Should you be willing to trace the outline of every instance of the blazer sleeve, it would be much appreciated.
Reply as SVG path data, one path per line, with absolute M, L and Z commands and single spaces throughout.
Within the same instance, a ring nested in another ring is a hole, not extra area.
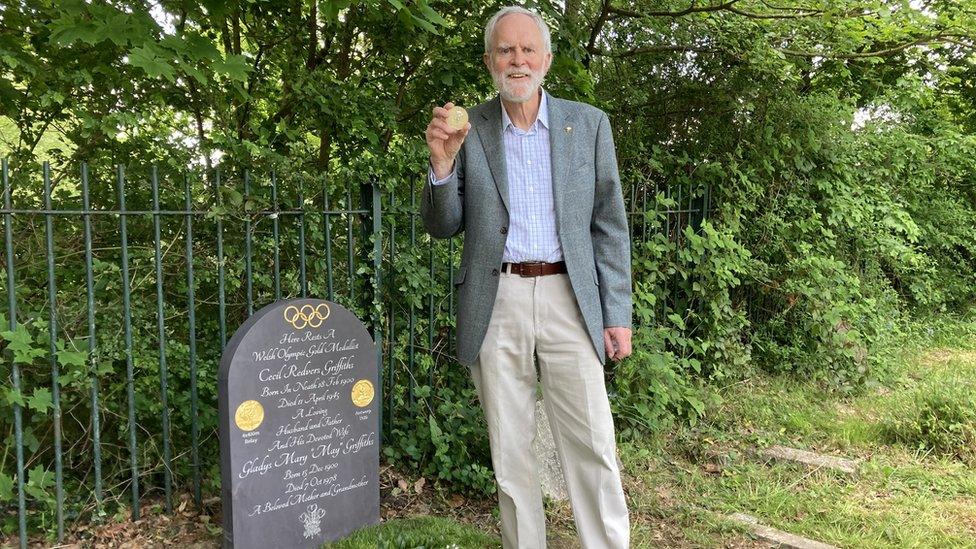
M 464 224 L 463 205 L 464 181 L 464 153 L 463 146 L 455 161 L 455 168 L 447 180 L 434 185 L 429 177 L 425 177 L 425 182 L 421 197 L 420 212 L 424 227 L 429 234 L 436 238 L 449 238 L 461 232 Z
M 593 214 L 590 229 L 604 322 L 604 327 L 632 327 L 632 294 L 630 239 L 611 127 L 607 115 L 602 113 L 597 132 L 595 158 L 596 185 Z

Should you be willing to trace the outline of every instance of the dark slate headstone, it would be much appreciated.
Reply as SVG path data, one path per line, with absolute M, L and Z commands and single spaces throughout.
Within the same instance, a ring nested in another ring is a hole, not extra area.
M 255 313 L 238 329 L 224 351 L 219 370 L 219 404 L 224 546 L 237 548 L 311 548 L 345 536 L 366 525 L 379 522 L 379 415 L 378 374 L 374 344 L 363 324 L 351 312 L 334 303 L 317 299 L 297 299 L 276 302 Z

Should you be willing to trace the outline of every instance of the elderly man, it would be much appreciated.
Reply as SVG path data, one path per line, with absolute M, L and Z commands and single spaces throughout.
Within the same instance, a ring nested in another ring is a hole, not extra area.
M 607 116 L 592 106 L 551 97 L 540 87 L 553 59 L 548 27 L 536 12 L 509 6 L 496 13 L 486 25 L 484 58 L 500 96 L 471 109 L 469 123 L 457 130 L 447 121 L 451 103 L 435 108 L 425 135 L 430 153 L 430 171 L 420 207 L 425 226 L 431 236 L 445 238 L 464 232 L 463 256 L 456 280 L 459 299 L 457 327 L 459 361 L 469 366 L 487 421 L 500 508 L 504 548 L 540 548 L 546 546 L 545 519 L 537 463 L 533 450 L 538 365 L 548 414 L 583 548 L 612 549 L 629 546 L 628 514 L 615 455 L 614 429 L 602 370 L 605 356 L 618 361 L 631 353 L 631 292 L 629 238 L 611 130 Z

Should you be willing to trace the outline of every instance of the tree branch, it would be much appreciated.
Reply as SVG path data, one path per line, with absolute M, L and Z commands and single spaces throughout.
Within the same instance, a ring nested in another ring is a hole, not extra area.
M 413 75 L 422 64 L 422 62 L 414 64 L 410 63 L 409 57 L 404 56 L 403 61 L 404 71 L 399 83 L 398 88 L 394 102 L 397 111 L 401 111 L 404 98 L 406 94 L 407 87 Z M 387 153 L 397 124 L 393 124 L 386 131 L 383 139 L 382 150 Z
M 592 52 L 596 49 L 595 47 L 596 41 L 600 33 L 610 14 L 611 7 L 610 4 L 610 0 L 603 0 L 601 7 L 601 11 L 591 31 L 589 40 L 586 46 L 586 52 Z M 589 67 L 589 56 L 586 57 L 588 58 L 584 60 L 584 66 Z
M 317 2 L 312 2 L 311 9 L 307 24 L 307 29 L 309 34 L 308 55 L 306 62 L 306 69 L 310 71 L 313 70 L 317 63 L 318 39 Z
M 687 9 L 676 11 L 659 11 L 641 12 L 609 6 L 608 10 L 610 14 L 609 19 L 630 18 L 664 17 L 677 18 L 696 13 L 703 13 L 724 11 L 752 19 L 797 19 L 822 16 L 825 10 L 807 8 L 774 6 L 763 2 L 767 9 L 793 13 L 760 13 L 740 9 L 734 5 L 740 0 L 730 0 L 724 3 L 704 6 L 695 6 L 694 1 Z M 853 9 L 843 13 L 848 16 L 864 16 L 874 13 Z
M 874 57 L 883 57 L 893 55 L 913 46 L 922 45 L 938 44 L 947 41 L 940 33 L 935 35 L 924 37 L 884 49 L 871 51 L 846 53 L 826 52 L 814 52 L 795 50 L 784 48 L 774 48 L 785 55 L 797 57 L 813 58 L 818 57 L 828 59 L 858 59 Z
M 822 15 L 822 11 L 799 12 L 791 14 L 764 14 L 744 11 L 733 7 L 727 7 L 726 11 L 742 16 L 753 19 L 797 19 Z
M 607 11 L 618 16 L 639 18 L 646 17 L 682 17 L 694 13 L 712 12 L 726 10 L 730 8 L 740 0 L 727 0 L 729 1 L 719 4 L 696 7 L 694 2 L 686 9 L 678 11 L 660 11 L 640 12 L 609 6 Z
M 213 169 L 210 152 L 204 124 L 204 117 L 200 106 L 203 101 L 200 97 L 195 81 L 191 78 L 187 78 L 187 82 L 191 96 L 191 103 L 196 124 L 197 136 L 205 161 L 205 163 L 208 173 Z
M 597 56 L 607 56 L 617 58 L 624 58 L 647 54 L 667 52 L 685 52 L 708 53 L 718 53 L 724 50 L 719 49 L 686 45 L 677 45 L 661 44 L 635 48 L 617 53 L 596 48 L 589 50 L 590 54 Z

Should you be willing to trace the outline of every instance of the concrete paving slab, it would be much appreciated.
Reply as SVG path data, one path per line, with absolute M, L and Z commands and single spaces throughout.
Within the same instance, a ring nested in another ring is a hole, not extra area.
M 853 460 L 778 445 L 761 450 L 763 455 L 770 458 L 798 463 L 814 469 L 831 469 L 849 475 L 856 475 L 858 462 Z
M 743 513 L 737 513 L 724 516 L 727 520 L 744 526 L 759 538 L 772 544 L 777 547 L 783 547 L 791 549 L 839 549 L 838 547 L 785 532 L 762 524 L 756 517 Z

